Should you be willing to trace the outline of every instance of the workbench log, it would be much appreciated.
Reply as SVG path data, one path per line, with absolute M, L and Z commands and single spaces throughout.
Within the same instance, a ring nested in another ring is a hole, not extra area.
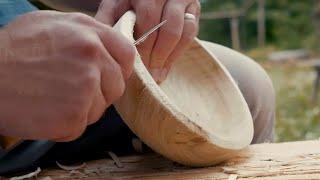
M 190 168 L 181 166 L 155 154 L 125 157 L 119 157 L 121 163 L 123 167 L 119 168 L 112 159 L 105 159 L 96 161 L 88 162 L 84 168 L 71 171 L 62 170 L 55 168 L 44 170 L 38 175 L 39 179 L 128 179 L 225 179 L 229 180 L 234 179 L 320 179 L 320 141 L 305 141 L 303 142 L 297 142 L 273 144 L 267 144 L 253 145 L 233 159 L 219 165 L 213 167 L 201 168 Z

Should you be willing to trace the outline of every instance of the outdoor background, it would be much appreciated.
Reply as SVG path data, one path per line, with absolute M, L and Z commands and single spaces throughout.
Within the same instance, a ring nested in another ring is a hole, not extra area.
M 244 53 L 252 58 L 262 65 L 269 74 L 274 84 L 277 96 L 276 133 L 276 142 L 316 139 L 320 138 L 320 91 L 319 94 L 319 99 L 312 98 L 313 90 L 313 86 L 316 76 L 316 72 L 313 65 L 317 63 L 317 56 L 320 62 L 320 0 L 213 0 L 201 0 L 202 6 L 202 18 L 200 22 L 201 27 L 200 34 L 200 38 L 234 48 Z M 291 51 L 284 53 L 285 58 L 281 58 L 273 53 L 289 50 Z M 260 38 L 258 38 L 258 22 L 258 18 L 263 31 L 260 30 Z M 34 3 L 39 7 L 43 9 L 48 8 L 38 3 Z M 232 22 L 234 40 L 232 42 L 231 23 Z M 235 28 L 238 23 L 238 30 Z
M 276 141 L 286 141 L 316 139 L 320 138 L 320 102 L 320 97 L 318 100 L 312 99 L 313 84 L 316 77 L 316 72 L 314 69 L 314 65 L 317 61 L 318 54 L 320 54 L 320 44 L 319 40 L 320 30 L 320 1 L 314 0 L 265 0 L 265 44 L 258 43 L 258 32 L 257 21 L 260 10 L 258 4 L 259 0 L 202 0 L 202 7 L 203 15 L 213 12 L 216 17 L 218 12 L 231 13 L 241 10 L 243 6 L 248 9 L 242 16 L 238 18 L 239 30 L 239 37 L 240 45 L 239 50 L 256 60 L 266 69 L 273 81 L 277 96 L 276 135 Z M 230 22 L 232 18 L 219 18 L 217 19 L 201 19 L 200 38 L 232 47 Z M 271 60 L 270 56 L 276 52 L 286 50 L 300 50 L 286 53 L 287 59 Z M 299 52 L 301 57 L 294 57 L 295 53 Z

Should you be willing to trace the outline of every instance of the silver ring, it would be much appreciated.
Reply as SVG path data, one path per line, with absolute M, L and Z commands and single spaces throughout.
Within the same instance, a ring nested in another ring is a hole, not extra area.
M 184 19 L 187 20 L 196 20 L 196 19 L 195 15 L 194 15 L 190 13 L 185 13 L 185 15 Z

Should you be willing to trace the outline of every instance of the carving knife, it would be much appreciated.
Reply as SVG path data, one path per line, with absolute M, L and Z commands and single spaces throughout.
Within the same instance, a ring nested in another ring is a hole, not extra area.
M 134 42 L 135 47 L 136 46 L 138 45 L 147 39 L 149 36 L 150 35 L 154 32 L 156 31 L 165 24 L 167 23 L 167 20 L 165 20 L 163 21 L 159 24 L 154 27 L 147 32 Z

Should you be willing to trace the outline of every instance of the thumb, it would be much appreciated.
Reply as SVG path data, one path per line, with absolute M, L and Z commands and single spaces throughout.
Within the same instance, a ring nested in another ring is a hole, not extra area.
M 117 22 L 119 18 L 129 10 L 130 10 L 131 7 L 130 0 L 103 0 L 100 5 L 99 9 L 96 14 L 95 16 L 96 20 L 97 20 L 105 24 L 112 26 Z

